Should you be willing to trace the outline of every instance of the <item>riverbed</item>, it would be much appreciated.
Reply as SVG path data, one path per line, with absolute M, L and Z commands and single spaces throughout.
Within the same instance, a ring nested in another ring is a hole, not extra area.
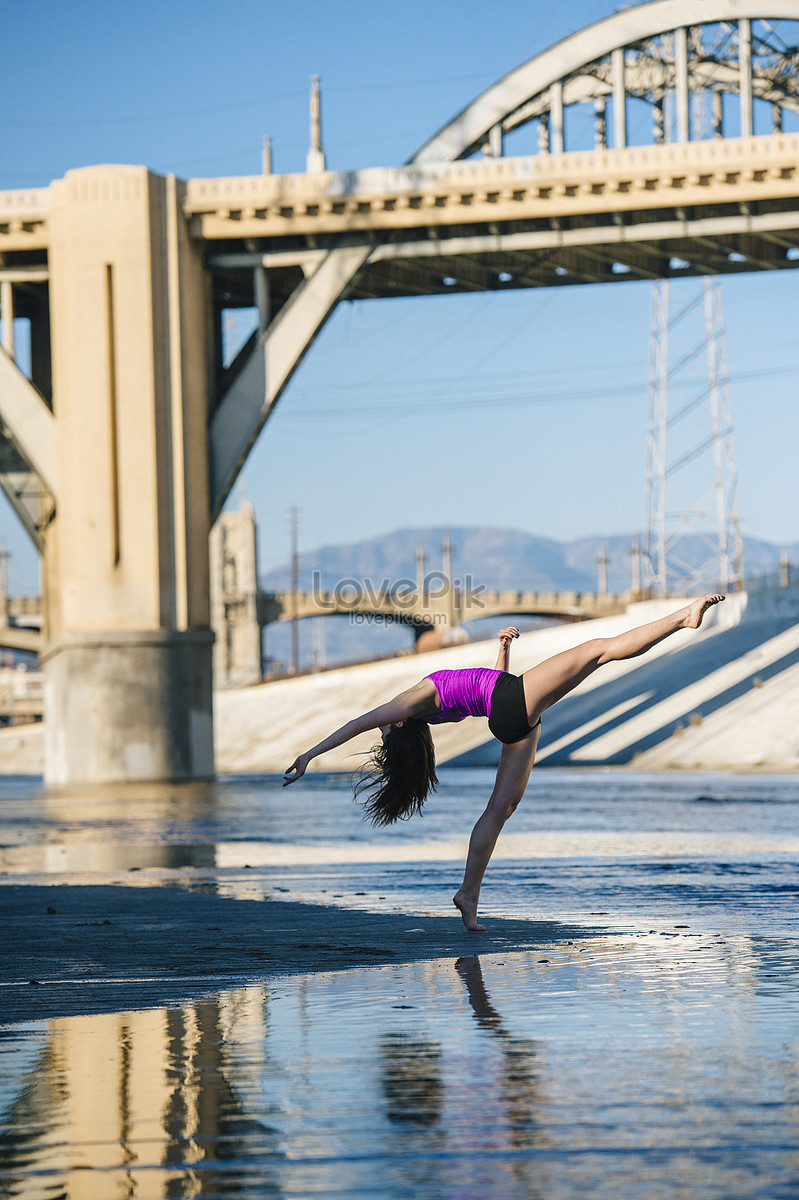
M 469 830 L 491 789 L 490 771 L 446 769 L 423 818 L 380 832 L 363 823 L 346 777 L 308 777 L 286 790 L 274 777 L 231 778 L 207 785 L 105 789 L 62 797 L 47 796 L 36 779 L 0 783 L 0 893 L 6 942 L 0 979 L 0 1189 L 10 1195 L 372 1197 L 482 1200 L 486 1197 L 792 1197 L 799 1193 L 799 781 L 791 775 L 535 770 L 525 800 L 504 832 L 484 887 L 485 934 L 466 934 L 452 905 Z

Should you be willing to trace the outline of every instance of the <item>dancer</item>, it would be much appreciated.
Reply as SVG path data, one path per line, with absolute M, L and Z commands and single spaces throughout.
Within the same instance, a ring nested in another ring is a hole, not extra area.
M 437 785 L 434 748 L 429 725 L 463 720 L 466 716 L 488 716 L 490 730 L 503 744 L 493 790 L 485 810 L 472 830 L 463 882 L 453 899 L 469 932 L 485 930 L 476 920 L 481 883 L 501 830 L 522 799 L 532 769 L 541 726 L 541 715 L 604 664 L 641 655 L 680 629 L 698 629 L 708 608 L 724 600 L 724 595 L 712 594 L 700 598 L 672 614 L 611 638 L 596 638 L 558 654 L 517 676 L 508 673 L 511 641 L 520 635 L 515 626 L 498 631 L 500 645 L 496 667 L 436 671 L 388 702 L 352 720 L 311 749 L 298 756 L 284 774 L 284 786 L 294 783 L 303 775 L 312 759 L 371 729 L 380 729 L 382 743 L 374 748 L 355 795 L 366 792 L 365 811 L 375 825 L 386 825 L 420 811 L 427 796 Z

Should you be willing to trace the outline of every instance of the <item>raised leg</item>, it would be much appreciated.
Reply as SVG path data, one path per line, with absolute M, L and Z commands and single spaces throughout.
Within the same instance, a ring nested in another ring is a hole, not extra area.
M 471 835 L 463 882 L 453 901 L 460 913 L 468 931 L 483 931 L 485 927 L 477 923 L 478 900 L 483 877 L 501 830 L 522 799 L 533 764 L 540 731 L 540 724 L 523 741 L 503 746 L 493 790 L 485 810 L 475 825 Z
M 681 629 L 699 628 L 706 610 L 724 599 L 719 593 L 702 597 L 674 613 L 611 638 L 596 638 L 550 658 L 524 673 L 524 689 L 529 722 L 532 726 L 546 710 L 577 686 L 600 666 L 608 663 L 641 655 L 667 637 Z

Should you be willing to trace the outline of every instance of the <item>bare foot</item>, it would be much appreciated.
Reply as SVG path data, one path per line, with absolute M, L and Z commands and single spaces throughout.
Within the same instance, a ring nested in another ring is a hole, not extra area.
M 460 911 L 466 930 L 475 932 L 484 931 L 486 927 L 477 923 L 477 902 L 468 900 L 460 891 L 453 897 L 453 903 Z
M 710 595 L 706 595 L 695 601 L 689 606 L 685 610 L 686 615 L 682 623 L 684 628 L 691 628 L 696 629 L 701 625 L 704 615 L 707 609 L 723 601 L 726 597 L 721 594 L 714 594 Z

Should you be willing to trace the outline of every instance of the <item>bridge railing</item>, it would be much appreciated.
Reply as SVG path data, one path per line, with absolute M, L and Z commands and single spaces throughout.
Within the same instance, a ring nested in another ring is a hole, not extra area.
M 50 189 L 45 187 L 36 189 L 22 189 L 0 190 L 0 224 L 17 219 L 26 219 L 30 220 L 41 219 L 49 212 L 51 204 Z
M 261 624 L 317 616 L 354 613 L 394 614 L 397 618 L 415 622 L 428 618 L 433 621 L 442 614 L 457 616 L 458 621 L 470 621 L 489 616 L 518 614 L 587 617 L 621 611 L 626 605 L 648 597 L 647 592 L 601 593 L 569 591 L 507 589 L 492 591 L 481 589 L 468 592 L 455 588 L 432 598 L 415 593 L 405 594 L 403 602 L 394 602 L 390 595 L 344 597 L 334 590 L 260 592 L 258 596 L 258 616 Z

